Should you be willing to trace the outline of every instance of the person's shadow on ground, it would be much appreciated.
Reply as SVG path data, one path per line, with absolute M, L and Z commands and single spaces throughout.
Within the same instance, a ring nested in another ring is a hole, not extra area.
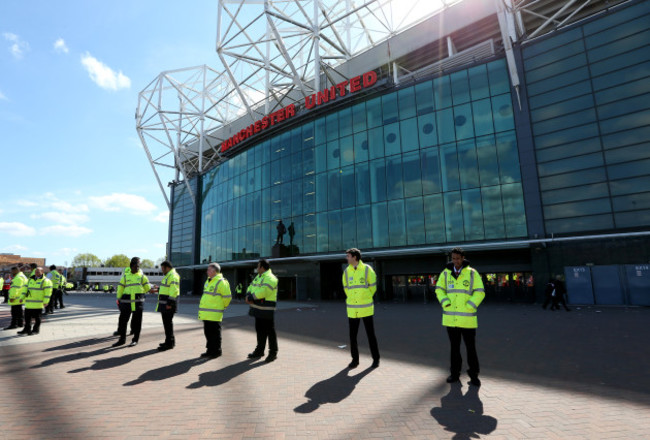
M 475 438 L 480 438 L 478 434 L 486 435 L 494 431 L 497 426 L 497 419 L 483 414 L 483 405 L 478 395 L 479 388 L 474 386 L 470 386 L 466 394 L 462 395 L 462 385 L 459 383 L 453 383 L 448 394 L 441 398 L 441 407 L 435 407 L 431 410 L 431 414 L 441 426 L 444 426 L 446 431 L 454 433 L 453 440 L 465 440 Z
M 108 337 L 96 338 L 91 338 L 86 340 L 60 345 L 61 346 L 50 347 L 42 351 L 47 352 L 61 350 L 74 349 L 78 349 L 84 347 L 101 343 L 108 342 L 115 338 L 113 335 Z
M 125 386 L 131 386 L 146 382 L 147 381 L 159 381 L 167 379 L 187 373 L 192 367 L 205 363 L 209 359 L 205 358 L 197 358 L 188 360 L 187 360 L 148 371 L 142 374 L 139 378 L 123 384 Z
M 346 368 L 329 378 L 315 384 L 304 394 L 308 401 L 294 408 L 294 412 L 301 413 L 310 413 L 315 411 L 322 405 L 328 403 L 338 403 L 351 395 L 356 386 L 364 376 L 370 373 L 373 369 L 370 367 L 365 370 L 353 376 L 348 375 L 350 370 Z
M 243 361 L 227 366 L 219 370 L 207 372 L 199 374 L 199 380 L 185 387 L 188 389 L 197 389 L 205 386 L 212 387 L 219 386 L 244 373 L 267 364 L 262 361 L 255 363 L 255 360 L 248 359 Z
M 107 353 L 115 350 L 111 347 L 102 347 L 102 348 L 92 351 L 73 353 L 44 360 L 39 365 L 35 365 L 29 368 L 41 368 L 60 363 L 69 362 L 83 359 Z
M 69 371 L 68 373 L 77 373 L 90 370 L 101 370 L 118 367 L 126 364 L 130 362 L 139 358 L 154 354 L 160 352 L 156 349 L 153 349 L 145 351 L 132 353 L 125 356 L 96 360 L 93 365 L 86 367 Z

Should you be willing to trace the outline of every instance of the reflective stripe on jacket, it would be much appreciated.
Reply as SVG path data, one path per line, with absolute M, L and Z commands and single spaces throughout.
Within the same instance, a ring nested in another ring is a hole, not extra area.
M 43 276 L 39 279 L 30 279 L 27 285 L 27 292 L 25 295 L 25 309 L 41 309 L 49 303 L 52 292 L 52 281 Z
M 439 276 L 436 286 L 436 295 L 442 307 L 442 325 L 450 327 L 477 328 L 477 309 L 485 297 L 485 292 L 483 283 L 480 275 L 475 269 L 471 268 L 467 262 L 465 262 L 457 279 L 453 275 L 453 264 L 447 266 L 443 272 Z
M 180 277 L 173 267 L 163 278 L 160 286 L 156 311 L 165 311 L 168 304 L 173 306 L 172 310 L 175 311 L 175 307 L 180 290 Z
M 228 282 L 220 272 L 216 276 L 211 279 L 206 280 L 199 306 L 198 319 L 205 321 L 222 321 L 224 312 L 230 303 L 232 298 L 230 287 Z
M 270 268 L 263 273 L 256 276 L 251 284 L 248 288 L 248 299 L 254 303 L 250 305 L 250 315 L 258 318 L 273 319 L 277 303 L 278 279 L 272 272 Z
M 27 292 L 28 278 L 20 271 L 12 280 L 9 292 L 8 300 L 10 305 L 20 305 L 24 304 L 25 296 Z
M 140 310 L 143 309 L 145 299 L 144 296 L 151 288 L 148 279 L 141 270 L 134 274 L 132 273 L 130 268 L 126 268 L 117 287 L 117 298 L 121 306 L 128 304 L 130 304 L 132 311 Z
M 350 318 L 360 318 L 374 315 L 374 306 L 373 297 L 377 289 L 376 276 L 375 272 L 369 265 L 364 264 L 361 260 L 355 269 L 351 264 L 345 269 L 342 278 L 343 287 L 346 295 L 347 315 Z

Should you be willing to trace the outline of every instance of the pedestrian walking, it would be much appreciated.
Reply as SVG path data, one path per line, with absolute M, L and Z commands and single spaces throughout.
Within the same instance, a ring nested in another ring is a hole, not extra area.
M 115 347 L 124 345 L 126 341 L 126 328 L 130 318 L 131 320 L 131 328 L 133 332 L 133 339 L 129 346 L 136 346 L 138 342 L 141 330 L 143 310 L 145 299 L 145 294 L 150 291 L 151 287 L 147 278 L 140 268 L 141 260 L 137 257 L 133 257 L 130 262 L 130 267 L 125 269 L 118 285 L 117 292 L 118 305 L 120 312 L 118 326 L 119 340 L 111 346 Z
M 222 356 L 221 341 L 221 322 L 223 318 L 223 313 L 230 303 L 232 298 L 229 282 L 225 279 L 221 273 L 221 268 L 219 264 L 213 262 L 208 264 L 207 273 L 207 279 L 204 285 L 203 292 L 199 306 L 198 318 L 203 321 L 204 327 L 204 333 L 206 340 L 206 352 L 202 353 L 200 357 L 215 358 Z
M 348 266 L 344 271 L 342 278 L 343 287 L 346 295 L 347 312 L 349 327 L 350 348 L 352 360 L 347 368 L 356 368 L 359 364 L 359 355 L 357 337 L 360 325 L 362 320 L 367 335 L 373 361 L 371 368 L 378 368 L 380 361 L 380 357 L 377 340 L 374 329 L 374 302 L 373 297 L 377 289 L 376 275 L 372 267 L 362 262 L 360 249 L 351 248 L 346 251 Z
M 451 250 L 451 260 L 439 276 L 436 288 L 437 298 L 442 307 L 442 325 L 446 327 L 451 346 L 450 361 L 450 375 L 447 379 L 448 383 L 458 382 L 462 365 L 462 357 L 460 351 L 461 337 L 464 341 L 467 352 L 468 372 L 471 385 L 478 386 L 482 385 L 478 377 L 480 370 L 476 348 L 477 310 L 485 296 L 484 286 L 480 275 L 465 258 L 465 253 L 462 248 L 457 247 Z
M 249 315 L 255 317 L 255 326 L 257 338 L 257 344 L 255 350 L 248 355 L 248 359 L 255 359 L 264 356 L 267 338 L 269 346 L 269 352 L 265 362 L 269 363 L 277 359 L 278 346 L 277 337 L 274 325 L 274 315 L 277 303 L 278 278 L 272 273 L 268 260 L 264 259 L 259 259 L 256 270 L 257 275 L 249 286 L 246 298 L 246 303 L 250 305 Z

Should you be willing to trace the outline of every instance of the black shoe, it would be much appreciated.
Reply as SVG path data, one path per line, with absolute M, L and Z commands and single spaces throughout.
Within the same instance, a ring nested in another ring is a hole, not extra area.
M 64 309 L 65 307 L 66 306 L 61 306 L 60 309 Z
M 174 345 L 162 344 L 161 343 L 158 347 L 158 351 L 164 351 L 169 350 L 174 348 Z
M 40 330 L 34 330 L 30 333 L 28 334 L 30 335 L 36 335 L 40 333 Z
M 264 352 L 261 352 L 255 351 L 251 353 L 249 353 L 247 357 L 250 359 L 256 359 L 260 358 L 264 356 Z
M 206 351 L 200 355 L 200 357 L 213 359 L 216 358 L 220 357 L 222 354 L 222 352 L 220 351 L 216 352 L 212 352 Z
M 18 326 L 12 325 L 9 326 L 4 328 L 4 330 L 9 330 L 13 329 L 18 328 Z
M 380 361 L 381 360 L 378 359 L 374 360 L 371 366 L 371 368 L 378 368 L 380 363 Z
M 481 386 L 481 382 L 479 378 L 477 377 L 472 377 L 468 383 L 470 385 L 477 386 L 475 387 L 479 387 Z
M 277 359 L 277 353 L 275 352 L 269 352 L 269 355 L 266 357 L 265 362 L 268 363 L 272 362 Z
M 129 347 L 132 347 L 137 346 L 138 342 L 139 341 L 134 341 L 136 340 L 132 341 L 129 345 Z
M 18 335 L 22 335 L 31 333 L 31 331 L 28 331 L 24 329 L 25 330 L 18 331 L 17 333 Z
M 448 383 L 454 383 L 459 382 L 459 376 L 451 375 L 446 379 L 447 384 Z
M 118 336 L 120 335 L 119 331 L 115 331 L 114 333 L 113 331 L 113 336 Z
M 348 366 L 347 368 L 349 369 L 353 369 L 358 367 L 359 363 L 358 361 L 353 360 Z
M 116 347 L 124 345 L 126 341 L 121 339 L 119 340 L 113 344 L 112 343 L 112 347 Z

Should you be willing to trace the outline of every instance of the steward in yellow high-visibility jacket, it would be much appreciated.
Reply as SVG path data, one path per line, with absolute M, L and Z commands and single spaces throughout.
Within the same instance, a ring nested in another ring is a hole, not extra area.
M 162 351 L 174 348 L 175 344 L 175 339 L 173 331 L 173 316 L 177 310 L 178 300 L 180 292 L 180 277 L 169 261 L 163 261 L 161 264 L 161 269 L 164 275 L 158 290 L 158 302 L 156 308 L 161 314 L 165 335 L 165 341 L 159 345 L 158 350 Z
M 8 302 L 11 307 L 11 322 L 9 326 L 4 329 L 7 330 L 18 328 L 23 326 L 23 308 L 24 300 L 27 290 L 28 278 L 16 267 L 11 267 L 12 279 L 8 295 Z
M 352 248 L 346 251 L 346 258 L 349 265 L 344 271 L 342 277 L 343 288 L 346 295 L 347 313 L 349 324 L 350 345 L 352 361 L 347 368 L 356 368 L 359 364 L 359 355 L 357 338 L 360 322 L 363 320 L 373 360 L 372 368 L 378 368 L 380 360 L 377 340 L 374 329 L 374 304 L 373 297 L 377 289 L 376 275 L 372 267 L 362 262 L 360 249 Z
M 216 263 L 209 263 L 207 270 L 207 279 L 204 285 L 203 292 L 199 306 L 198 318 L 204 322 L 204 332 L 206 339 L 206 352 L 200 355 L 202 357 L 216 358 L 222 355 L 221 344 L 221 322 L 223 318 L 223 313 L 230 303 L 232 298 L 229 282 L 222 276 L 220 265 Z
M 141 331 L 142 317 L 145 299 L 145 294 L 150 291 L 151 287 L 148 279 L 140 269 L 140 259 L 137 257 L 133 257 L 130 262 L 130 267 L 125 269 L 117 288 L 117 296 L 120 312 L 118 327 L 119 339 L 113 346 L 119 346 L 124 344 L 126 340 L 126 330 L 127 324 L 132 315 L 131 329 L 134 337 L 130 345 L 133 346 L 137 345 Z
M 60 308 L 64 308 L 63 305 L 62 293 L 63 283 L 63 277 L 56 269 L 56 265 L 50 265 L 50 271 L 47 277 L 52 281 L 53 289 L 52 294 L 52 298 L 46 309 L 49 314 L 53 313 L 53 309 L 56 308 L 58 309 L 60 303 Z
M 436 289 L 436 294 L 443 311 L 442 325 L 446 327 L 450 341 L 451 349 L 451 374 L 447 380 L 448 383 L 458 382 L 462 364 L 460 349 L 461 337 L 465 342 L 467 352 L 469 369 L 468 373 L 471 379 L 470 384 L 480 386 L 478 375 L 480 371 L 475 342 L 477 323 L 477 310 L 485 296 L 485 289 L 480 275 L 474 268 L 470 267 L 469 262 L 464 258 L 465 254 L 461 248 L 454 248 L 451 253 L 452 262 L 447 265 L 438 278 Z
M 22 331 L 17 334 L 28 334 L 26 335 L 38 334 L 40 330 L 42 309 L 47 306 L 50 301 L 52 290 L 52 284 L 50 280 L 44 276 L 43 268 L 37 267 L 34 272 L 34 278 L 28 280 L 27 291 L 23 295 L 25 299 L 25 325 Z M 33 329 L 31 327 L 31 319 L 34 318 L 35 322 Z
M 274 325 L 274 314 L 277 304 L 278 280 L 271 270 L 268 260 L 264 259 L 260 259 L 256 269 L 257 275 L 249 286 L 247 291 L 246 302 L 250 306 L 249 315 L 255 317 L 255 325 L 257 337 L 257 345 L 253 352 L 248 355 L 248 359 L 255 359 L 263 356 L 266 346 L 267 338 L 269 345 L 269 353 L 264 362 L 272 362 L 277 358 L 278 346 L 277 337 Z

